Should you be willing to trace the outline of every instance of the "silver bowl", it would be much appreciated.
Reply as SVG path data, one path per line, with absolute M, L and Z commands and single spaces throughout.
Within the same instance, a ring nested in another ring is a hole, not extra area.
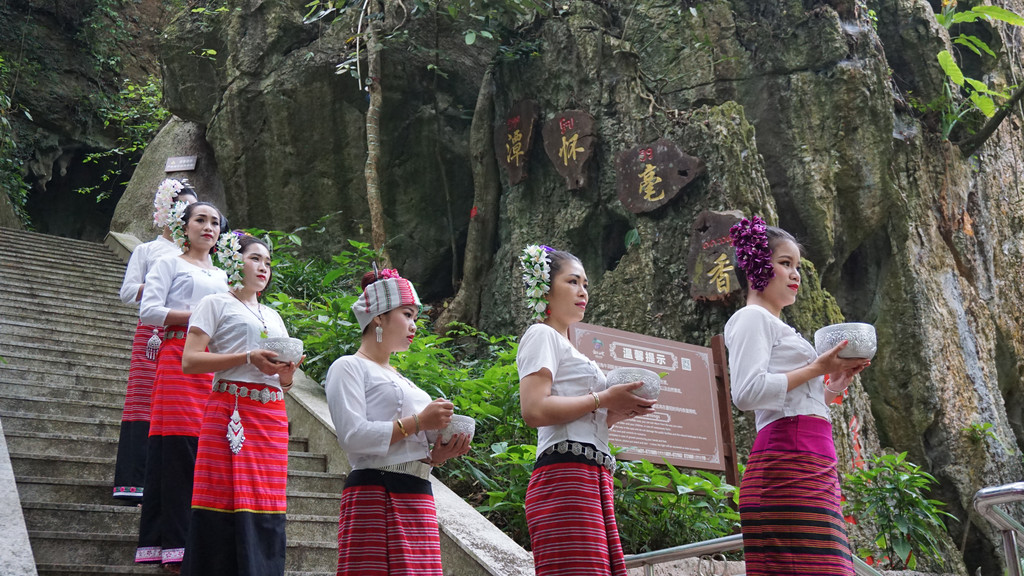
M 272 337 L 259 339 L 259 348 L 269 350 L 277 354 L 273 361 L 282 362 L 297 362 L 301 359 L 303 352 L 303 341 L 297 338 L 285 337 Z
M 631 367 L 621 367 L 612 370 L 607 375 L 607 382 L 609 386 L 626 383 L 639 381 L 643 382 L 642 386 L 632 391 L 632 393 L 640 397 L 651 400 L 656 400 L 660 394 L 661 384 L 661 379 L 657 373 L 647 369 Z
M 440 430 L 427 430 L 426 435 L 429 442 L 434 444 L 439 438 L 442 444 L 447 444 L 452 438 L 453 434 L 465 434 L 469 435 L 471 440 L 475 432 L 475 421 L 472 417 L 458 414 L 454 414 L 448 426 Z
M 814 334 L 815 349 L 820 356 L 842 342 L 847 339 L 848 345 L 837 356 L 841 358 L 859 358 L 872 359 L 877 350 L 877 342 L 875 329 L 872 325 L 864 323 L 842 323 L 823 327 Z

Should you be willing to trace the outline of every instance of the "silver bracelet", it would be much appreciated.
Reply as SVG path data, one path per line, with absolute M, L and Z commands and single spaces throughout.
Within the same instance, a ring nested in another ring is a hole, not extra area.
M 823 386 L 827 391 L 832 393 L 838 396 L 839 395 L 846 391 L 849 387 L 849 385 L 839 390 L 835 390 L 832 388 L 827 384 L 823 384 Z
M 248 350 L 246 353 L 246 363 L 247 365 L 251 364 L 251 350 Z

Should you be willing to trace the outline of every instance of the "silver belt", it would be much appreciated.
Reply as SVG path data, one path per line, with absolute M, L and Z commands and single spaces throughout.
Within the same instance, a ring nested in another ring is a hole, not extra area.
M 616 462 L 614 457 L 606 454 L 589 446 L 585 446 L 579 442 L 569 441 L 561 441 L 545 449 L 539 456 L 548 455 L 557 452 L 561 454 L 571 453 L 578 456 L 581 455 L 599 465 L 614 473 L 616 468 Z
M 164 335 L 164 340 L 177 339 L 185 339 L 187 335 L 187 331 L 173 330 L 165 330 Z
M 226 392 L 237 397 L 248 397 L 253 400 L 266 404 L 270 402 L 280 401 L 284 399 L 284 392 L 265 387 L 261 389 L 253 388 L 249 388 L 245 386 L 241 386 L 221 380 L 215 383 L 213 387 L 213 391 L 218 392 Z
M 419 461 L 409 461 L 409 462 L 373 467 L 376 470 L 401 473 L 418 477 L 425 480 L 429 479 L 432 468 L 429 464 Z

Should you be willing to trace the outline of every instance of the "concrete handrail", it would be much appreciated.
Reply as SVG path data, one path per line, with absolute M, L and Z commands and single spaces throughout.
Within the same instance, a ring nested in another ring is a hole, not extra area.
M 4 534 L 0 541 L 0 573 L 23 576 L 36 576 L 37 572 L 16 484 L 9 452 L 3 430 L 2 421 L 0 419 L 0 534 Z
M 109 231 L 104 239 L 104 244 L 109 248 L 123 261 L 127 263 L 135 247 L 142 243 L 140 240 L 131 234 Z
M 533 576 L 534 570 L 532 555 L 490 522 L 474 508 L 432 475 L 431 480 L 441 534 L 442 560 L 446 574 L 457 574 L 461 576 Z M 346 474 L 350 471 L 348 462 L 336 439 L 335 429 L 329 411 L 324 390 L 318 383 L 297 371 L 292 388 L 285 399 L 292 433 L 308 438 L 310 450 L 328 455 L 328 472 Z

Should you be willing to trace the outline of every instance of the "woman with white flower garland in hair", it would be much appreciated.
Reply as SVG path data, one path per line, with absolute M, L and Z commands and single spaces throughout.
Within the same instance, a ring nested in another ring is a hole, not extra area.
M 867 359 L 845 359 L 838 356 L 846 341 L 819 356 L 812 345 L 780 318 L 783 308 L 795 303 L 801 281 L 800 270 L 801 248 L 792 235 L 753 216 L 732 227 L 730 234 L 747 292 L 746 305 L 731 316 L 723 331 L 729 355 L 733 402 L 738 409 L 755 411 L 757 434 L 740 486 L 739 502 L 747 575 L 756 576 L 820 574 L 853 576 L 854 572 L 841 506 L 837 464 L 828 404 L 846 389 L 858 373 L 871 364 Z
M 158 333 L 161 327 L 143 323 L 140 318 L 134 337 L 114 475 L 113 497 L 135 503 L 142 502 L 150 416 L 150 403 L 160 339 Z M 129 260 L 120 292 L 121 300 L 126 304 L 138 305 L 144 290 L 146 275 L 156 261 L 165 257 L 181 255 L 181 251 L 172 238 L 168 219 L 175 202 L 190 204 L 198 200 L 195 190 L 178 180 L 165 179 L 158 188 L 154 201 L 154 225 L 162 227 L 163 233 L 154 240 L 136 246 Z
M 213 374 L 183 374 L 181 359 L 191 310 L 206 295 L 228 291 L 227 274 L 214 266 L 211 258 L 222 229 L 227 227 L 227 221 L 216 207 L 209 203 L 198 202 L 184 207 L 181 202 L 175 206 L 171 220 L 172 230 L 185 253 L 160 260 L 147 274 L 140 315 L 143 322 L 166 327 L 159 354 L 152 398 L 149 442 L 136 562 L 159 562 L 172 571 L 177 572 L 183 557 L 190 508 L 194 465 L 203 410 L 211 389 Z
M 288 422 L 283 394 L 291 388 L 297 362 L 276 362 L 277 353 L 259 347 L 261 339 L 289 336 L 278 312 L 259 303 L 259 296 L 266 288 L 272 276 L 270 249 L 261 239 L 237 233 L 224 235 L 217 248 L 231 280 L 231 292 L 208 295 L 193 310 L 181 361 L 185 374 L 215 372 L 213 391 L 206 403 L 199 440 L 191 502 L 192 510 L 181 573 L 190 576 L 283 575 L 285 567 L 285 530 L 288 436 Z
M 538 429 L 537 459 L 527 491 L 525 508 L 537 576 L 580 575 L 623 576 L 627 574 L 614 512 L 612 474 L 616 465 L 608 446 L 608 428 L 621 420 L 651 413 L 654 402 L 632 394 L 643 383 L 637 382 L 608 386 L 604 375 L 597 365 L 574 348 L 568 337 L 568 326 L 583 319 L 588 300 L 588 280 L 581 262 L 572 254 L 533 244 L 520 256 L 527 293 L 527 305 L 537 322 L 527 329 L 521 339 L 517 354 L 521 409 L 525 423 Z
M 411 282 L 392 269 L 369 272 L 362 279 L 363 293 L 351 307 L 363 332 L 357 353 L 337 359 L 327 373 L 325 389 L 339 444 L 345 450 L 352 469 L 345 482 L 340 505 L 338 539 L 338 576 L 442 576 L 440 540 L 430 476 L 432 467 L 469 452 L 470 436 L 455 433 L 446 444 L 438 439 L 431 448 L 425 431 L 443 429 L 449 424 L 455 406 L 444 398 L 433 399 L 389 364 L 392 353 L 408 349 L 415 336 L 420 301 Z

